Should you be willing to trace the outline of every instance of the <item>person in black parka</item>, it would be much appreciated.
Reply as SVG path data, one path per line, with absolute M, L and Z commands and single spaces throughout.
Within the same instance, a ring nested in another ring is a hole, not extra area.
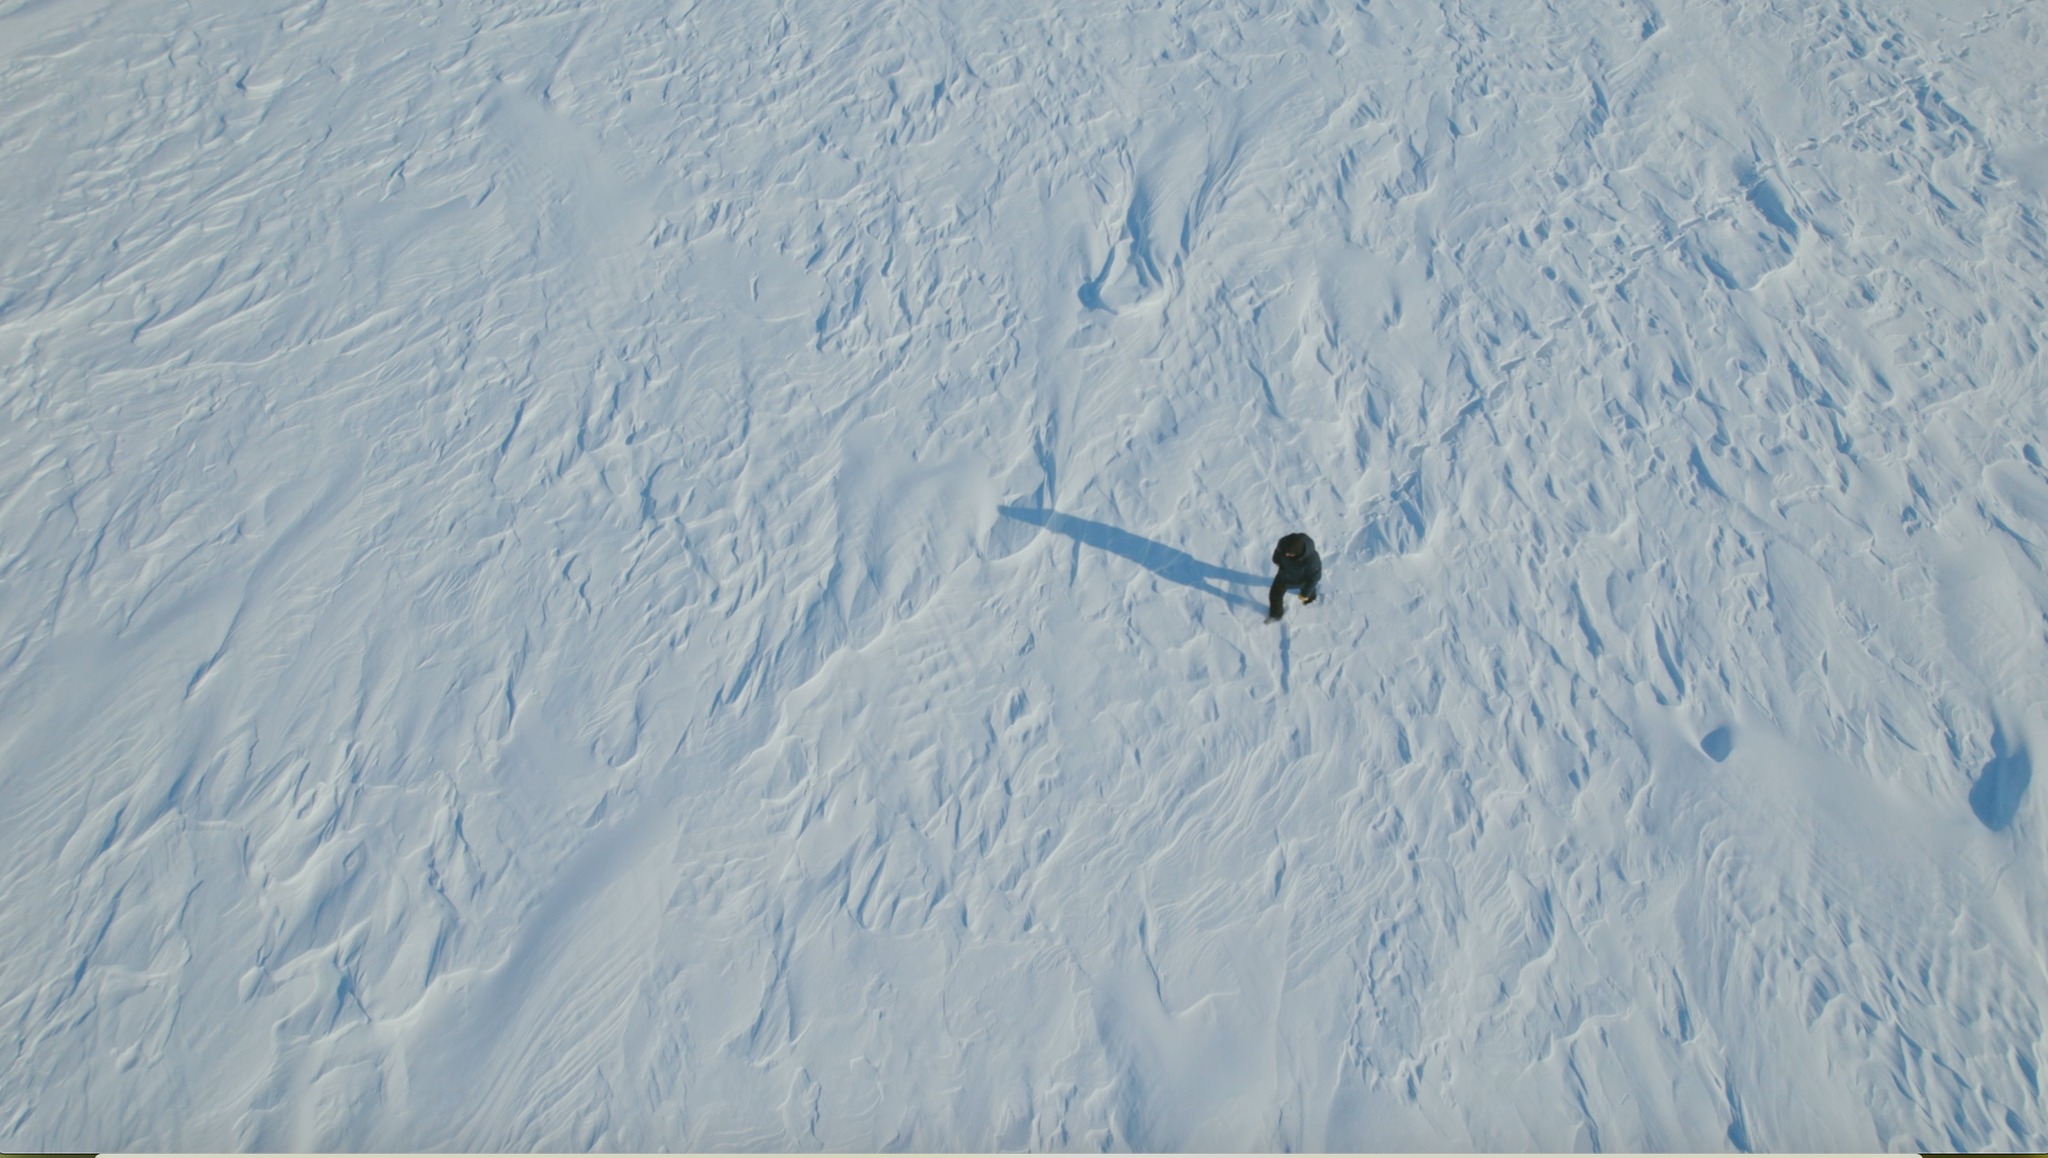
M 1320 559 L 1312 540 L 1306 533 L 1294 532 L 1281 537 L 1271 559 L 1279 569 L 1270 589 L 1269 602 L 1269 622 L 1282 618 L 1284 593 L 1290 588 L 1300 588 L 1303 604 L 1313 603 L 1317 597 L 1317 588 L 1321 575 Z

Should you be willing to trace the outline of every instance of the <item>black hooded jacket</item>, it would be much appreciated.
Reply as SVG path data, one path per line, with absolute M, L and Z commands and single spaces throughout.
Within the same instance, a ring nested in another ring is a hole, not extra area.
M 1304 533 L 1296 532 L 1282 537 L 1275 549 L 1272 560 L 1279 570 L 1275 582 L 1283 586 L 1312 587 L 1319 582 L 1321 574 L 1320 559 L 1312 539 Z M 1286 552 L 1297 547 L 1301 550 L 1297 557 L 1289 558 Z

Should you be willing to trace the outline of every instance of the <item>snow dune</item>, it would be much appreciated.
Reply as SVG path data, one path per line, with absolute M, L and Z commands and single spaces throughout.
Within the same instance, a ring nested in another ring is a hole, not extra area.
M 0 0 L 0 1143 L 7 1149 L 1695 1149 L 2042 1150 L 2048 897 L 2033 753 L 2048 746 L 2048 417 L 2040 336 L 2048 327 L 2048 14 L 2027 3 L 1237 2 L 1132 12 L 1122 5 L 532 3 L 153 5 Z M 1272 540 L 1300 528 L 1322 545 L 1326 599 L 1261 623 Z

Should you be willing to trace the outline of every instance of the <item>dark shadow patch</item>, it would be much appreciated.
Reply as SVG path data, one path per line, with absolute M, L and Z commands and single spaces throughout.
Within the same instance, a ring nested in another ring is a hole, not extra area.
M 1214 586 L 1221 583 L 1265 587 L 1271 579 L 1202 562 L 1184 552 L 1108 525 L 1043 509 L 998 506 L 999 513 L 1006 518 L 1034 524 L 1135 562 L 1172 582 L 1209 593 L 1229 602 L 1264 612 L 1264 605 Z
M 1698 447 L 1693 448 L 1689 461 L 1697 482 L 1707 490 L 1724 499 L 1728 497 L 1711 474 Z
M 1732 272 L 1708 253 L 1701 251 L 1699 257 L 1706 270 L 1727 289 L 1733 291 L 1741 290 L 1745 288 Z
M 1731 752 L 1734 740 L 1732 729 L 1725 724 L 1711 730 L 1699 740 L 1699 746 L 1704 753 L 1717 763 L 1725 761 Z
M 2024 744 L 2009 746 L 2001 730 L 1996 730 L 1993 739 L 1994 756 L 1984 767 L 1969 792 L 1969 802 L 1977 818 L 1991 831 L 2001 831 L 2010 825 L 2031 782 L 2031 759 Z
M 1282 694 L 1289 692 L 1290 662 L 1290 633 L 1284 621 L 1280 626 L 1279 660 L 1280 658 L 1279 685 Z
M 1755 209 L 1773 226 L 1788 235 L 1796 237 L 1799 230 L 1798 224 L 1786 207 L 1776 187 L 1766 178 L 1759 175 L 1751 178 L 1745 188 L 1746 197 Z

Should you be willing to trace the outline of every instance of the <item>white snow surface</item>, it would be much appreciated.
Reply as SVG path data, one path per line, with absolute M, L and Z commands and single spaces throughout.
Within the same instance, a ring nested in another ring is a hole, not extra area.
M 2048 8 L 2033 2 L 1735 0 L 1223 0 L 1210 4 L 497 0 L 173 4 L 0 0 L 0 1147 L 49 1149 L 2044 1150 L 2048 863 L 2032 753 L 2048 750 L 2048 205 Z M 1272 541 L 1298 528 L 1322 546 L 1325 598 L 1263 623 Z

